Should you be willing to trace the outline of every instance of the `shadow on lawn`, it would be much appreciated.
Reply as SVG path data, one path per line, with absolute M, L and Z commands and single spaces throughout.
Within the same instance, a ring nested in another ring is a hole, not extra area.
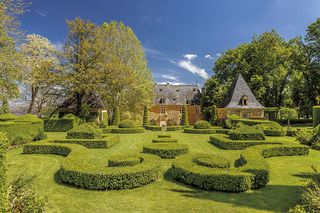
M 282 212 L 287 212 L 290 208 L 294 207 L 299 200 L 303 188 L 302 186 L 276 185 L 268 185 L 260 189 L 252 190 L 246 191 L 248 192 L 236 193 L 213 191 L 204 190 L 187 185 L 176 181 L 172 178 L 170 169 L 164 174 L 164 178 L 168 181 L 171 181 L 177 184 L 179 187 L 168 189 L 167 190 L 174 192 L 179 193 L 183 196 L 195 199 L 199 199 L 217 202 L 227 203 L 231 204 L 235 207 L 245 207 L 260 210 Z

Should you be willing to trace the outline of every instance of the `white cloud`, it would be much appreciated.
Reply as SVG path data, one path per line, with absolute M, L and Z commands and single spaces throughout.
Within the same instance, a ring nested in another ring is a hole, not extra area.
M 188 59 L 188 60 L 192 60 L 196 58 L 198 56 L 194 54 L 186 54 L 182 56 Z
M 201 77 L 205 79 L 208 79 L 209 77 L 208 73 L 205 70 L 205 69 L 197 67 L 196 65 L 192 64 L 191 60 L 181 60 L 177 62 L 174 62 L 176 65 L 192 73 L 200 76 Z
M 35 10 L 35 12 L 39 15 L 43 17 L 46 17 L 47 16 L 47 12 L 45 11 Z
M 157 84 L 166 84 L 179 85 L 184 85 L 187 83 L 172 81 L 168 81 L 170 82 L 157 82 Z
M 216 53 L 215 55 L 216 57 L 220 57 L 221 55 L 221 53 Z
M 209 54 L 208 54 L 204 56 L 205 58 L 211 60 L 215 58 L 213 57 Z
M 178 77 L 174 75 L 168 74 L 161 74 L 160 76 L 161 78 L 170 80 L 174 81 L 178 81 Z

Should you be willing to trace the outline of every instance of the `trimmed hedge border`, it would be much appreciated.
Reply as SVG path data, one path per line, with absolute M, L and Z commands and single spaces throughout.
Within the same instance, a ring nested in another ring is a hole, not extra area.
M 173 137 L 169 134 L 160 134 L 159 133 L 158 138 L 170 138 Z
M 263 132 L 264 132 L 266 136 L 284 136 L 286 135 L 286 131 L 284 130 L 263 130 Z
M 153 144 L 145 145 L 143 148 L 143 152 L 145 153 L 157 155 L 162 158 L 167 159 L 169 159 L 177 157 L 179 155 L 187 154 L 188 152 L 188 146 L 184 144 L 170 143 L 155 143 L 157 144 Z
M 184 129 L 184 126 L 167 126 L 167 131 L 176 131 Z
M 111 167 L 117 167 L 132 166 L 136 165 L 142 162 L 143 160 L 144 159 L 138 156 L 132 156 L 116 155 L 117 156 L 113 156 L 108 159 L 108 166 Z
M 216 130 L 218 129 L 212 129 L 214 128 L 208 129 L 197 129 L 189 128 L 185 128 L 184 131 L 184 133 L 199 134 L 212 134 L 216 133 Z
M 111 133 L 124 134 L 129 134 L 142 133 L 146 131 L 142 128 L 113 128 L 115 129 L 111 129 Z
M 203 166 L 213 168 L 230 168 L 231 163 L 230 160 L 220 155 L 219 155 L 200 154 L 196 155 L 195 155 L 192 161 L 200 166 Z
M 227 135 L 219 134 L 215 134 L 211 136 L 210 137 L 210 143 L 211 143 L 223 149 L 230 150 L 241 150 L 251 146 L 269 144 L 267 145 L 277 144 L 281 144 L 280 142 L 276 142 L 264 140 L 231 140 Z
M 104 138 L 102 139 L 57 139 L 52 142 L 57 143 L 61 143 L 74 144 L 78 144 L 90 149 L 103 148 L 109 148 L 119 142 L 117 138 Z
M 215 169 L 205 166 L 199 166 L 194 160 L 198 155 L 189 155 L 181 157 L 172 164 L 172 174 L 174 179 L 189 185 L 208 190 L 212 190 L 232 192 L 243 192 L 250 189 L 254 189 L 264 187 L 269 181 L 270 175 L 269 166 L 267 162 L 264 158 L 279 156 L 306 155 L 309 151 L 308 147 L 300 146 L 277 146 L 257 146 L 251 147 L 243 151 L 240 158 L 237 162 L 239 168 Z
M 313 123 L 313 119 L 290 119 L 290 124 L 311 124 Z M 288 121 L 289 120 L 283 119 L 278 119 L 275 121 L 283 125 L 287 125 Z
M 63 118 L 59 119 L 53 118 L 49 118 L 51 119 L 44 119 L 44 131 L 49 132 L 66 132 L 74 128 L 77 124 L 76 120 L 72 118 Z
M 66 183 L 78 186 L 85 189 L 95 190 L 116 189 L 126 189 L 135 188 L 153 182 L 158 179 L 161 171 L 159 162 L 160 158 L 152 155 L 140 154 L 137 156 L 143 159 L 139 164 L 133 166 L 111 167 L 104 167 L 100 165 L 93 164 L 91 160 L 91 156 L 87 148 L 79 145 L 73 144 L 43 143 L 32 143 L 24 146 L 23 151 L 24 154 L 53 154 L 67 156 L 60 168 L 59 173 L 62 181 Z
M 154 131 L 162 131 L 162 127 L 158 126 L 145 126 L 143 127 L 147 130 Z
M 171 138 L 160 138 L 156 139 L 153 139 L 152 142 L 155 143 L 176 143 L 179 141 L 177 139 Z

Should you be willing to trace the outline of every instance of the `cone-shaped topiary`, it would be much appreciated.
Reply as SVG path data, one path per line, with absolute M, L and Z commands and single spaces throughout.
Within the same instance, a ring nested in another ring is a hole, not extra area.
M 320 106 L 314 106 L 313 109 L 313 126 L 316 127 L 320 124 Z
M 143 126 L 148 126 L 149 124 L 149 114 L 148 107 L 146 106 L 144 107 L 143 122 Z
M 211 109 L 211 118 L 210 122 L 212 125 L 216 125 L 215 124 L 217 120 L 217 109 L 216 105 L 213 105 Z
M 117 126 L 119 125 L 120 121 L 120 111 L 118 106 L 116 107 L 114 107 L 113 110 L 112 125 Z
M 188 114 L 187 106 L 185 104 L 182 109 L 182 118 L 181 123 L 183 126 L 187 126 L 189 125 Z

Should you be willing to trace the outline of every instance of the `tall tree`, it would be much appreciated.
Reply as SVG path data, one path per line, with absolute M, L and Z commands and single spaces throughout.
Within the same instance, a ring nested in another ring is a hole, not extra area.
M 36 34 L 32 34 L 27 36 L 26 44 L 25 42 L 21 47 L 21 52 L 23 56 L 24 67 L 23 79 L 26 84 L 30 86 L 31 90 L 31 99 L 28 111 L 28 113 L 31 113 L 34 107 L 35 103 L 38 98 L 39 94 L 46 92 L 40 90 L 47 90 L 55 84 L 57 83 L 55 73 L 57 72 L 58 60 L 57 56 L 58 52 L 54 45 L 46 38 Z

